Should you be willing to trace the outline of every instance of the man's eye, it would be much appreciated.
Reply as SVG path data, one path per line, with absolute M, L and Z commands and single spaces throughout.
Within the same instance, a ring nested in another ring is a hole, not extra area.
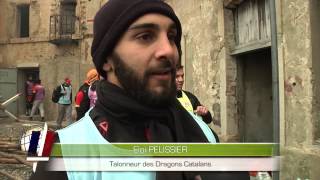
M 154 36 L 150 33 L 140 33 L 142 34 L 138 34 L 136 37 L 137 39 L 145 42 L 149 42 L 153 40 L 154 38 Z
M 168 36 L 169 41 L 174 43 L 177 37 L 176 33 L 169 33 Z

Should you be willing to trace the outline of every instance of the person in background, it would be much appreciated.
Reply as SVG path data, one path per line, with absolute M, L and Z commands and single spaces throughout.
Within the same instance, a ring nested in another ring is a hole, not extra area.
M 87 73 L 85 82 L 84 83 L 79 89 L 76 95 L 75 102 L 75 107 L 77 114 L 76 120 L 78 120 L 82 118 L 89 109 L 91 107 L 91 102 L 89 94 L 89 87 L 93 85 L 93 83 L 99 80 L 99 75 L 96 70 L 97 69 L 90 69 Z M 92 98 L 94 98 L 93 95 L 95 94 L 91 93 Z
M 96 90 L 97 82 L 99 81 L 95 81 L 89 88 L 88 95 L 90 102 L 90 108 L 94 107 L 96 103 L 97 99 L 97 94 Z
M 58 117 L 56 121 L 57 125 L 57 129 L 60 129 L 62 126 L 62 122 L 65 117 L 67 122 L 67 123 L 69 126 L 72 122 L 72 90 L 71 81 L 69 78 L 65 78 L 64 83 L 60 85 L 60 89 L 61 97 L 59 98 L 58 105 Z
M 196 96 L 189 92 L 184 90 L 182 90 L 184 82 L 184 75 L 183 66 L 181 65 L 177 67 L 176 75 L 176 79 L 177 97 L 182 106 L 188 111 L 192 113 L 194 113 L 201 116 L 204 122 L 205 122 L 208 124 L 212 122 L 212 118 L 211 114 L 206 107 L 202 105 Z
M 41 80 L 36 80 L 32 91 L 34 99 L 32 108 L 30 116 L 30 119 L 33 120 L 33 117 L 36 111 L 39 109 L 42 122 L 43 120 L 44 122 L 44 106 L 45 90 L 44 86 L 41 84 Z
M 25 83 L 25 90 L 26 106 L 26 114 L 28 117 L 31 113 L 31 111 L 33 104 L 33 95 L 32 90 L 34 85 L 33 80 L 31 75 L 29 75 L 27 81 Z

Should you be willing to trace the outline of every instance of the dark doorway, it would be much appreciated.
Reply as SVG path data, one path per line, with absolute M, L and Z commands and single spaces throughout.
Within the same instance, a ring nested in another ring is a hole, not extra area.
M 28 78 L 29 77 L 31 76 L 33 81 L 39 79 L 39 68 L 19 68 L 18 71 L 18 78 L 17 82 L 18 88 L 18 92 L 23 93 L 23 95 L 19 98 L 18 105 L 18 114 L 21 115 L 25 115 L 26 113 L 26 98 L 25 94 L 26 82 Z
M 239 97 L 240 113 L 240 134 L 243 142 L 273 142 L 273 132 L 272 109 L 272 75 L 271 56 L 271 52 L 270 48 L 252 52 L 241 55 L 237 57 L 238 61 L 239 93 Z

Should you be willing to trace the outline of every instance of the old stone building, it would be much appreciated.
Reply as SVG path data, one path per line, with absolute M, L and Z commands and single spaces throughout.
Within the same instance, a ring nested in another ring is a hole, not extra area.
M 90 47 L 92 39 L 92 18 L 103 2 L 96 0 L 92 1 L 74 0 L 0 0 L 0 62 L 1 74 L 0 78 L 1 84 L 1 93 L 2 101 L 18 92 L 24 92 L 24 83 L 30 74 L 34 79 L 40 78 L 46 89 L 46 96 L 45 107 L 47 120 L 54 120 L 57 112 L 55 106 L 51 101 L 51 91 L 58 85 L 63 82 L 64 78 L 69 77 L 72 81 L 74 95 L 80 84 L 82 84 L 87 70 L 93 66 L 90 54 Z M 25 113 L 24 97 L 22 96 L 16 104 L 10 106 L 9 110 L 15 114 L 21 115 Z
M 173 6 L 182 22 L 183 30 L 182 47 L 183 53 L 182 62 L 185 67 L 185 88 L 195 94 L 221 124 L 220 126 L 211 124 L 224 142 L 280 142 L 280 153 L 282 157 L 280 179 L 284 180 L 299 179 L 319 179 L 320 173 L 317 169 L 320 164 L 320 95 L 320 68 L 318 60 L 320 56 L 320 37 L 318 33 L 320 29 L 320 2 L 316 0 L 164 0 Z M 90 52 L 90 47 L 92 40 L 92 25 L 94 14 L 106 0 L 0 0 L 0 91 L 3 99 L 23 90 L 23 84 L 29 74 L 41 79 L 46 88 L 48 97 L 45 102 L 45 106 L 49 121 L 54 119 L 56 112 L 55 105 L 51 102 L 49 97 L 53 88 L 63 80 L 66 76 L 70 77 L 75 91 L 83 81 L 86 71 L 92 66 Z M 10 109 L 17 114 L 25 114 L 24 99 L 22 98 Z M 271 1 L 275 2 L 275 9 L 269 5 Z

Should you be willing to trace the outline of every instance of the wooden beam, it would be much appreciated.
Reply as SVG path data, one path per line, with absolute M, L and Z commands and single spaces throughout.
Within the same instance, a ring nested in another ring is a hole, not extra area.
M 18 138 L 6 137 L 2 137 L 1 136 L 0 141 L 17 141 L 21 139 Z
M 11 158 L 6 158 L 0 157 L 0 163 L 3 164 L 22 164 L 20 162 L 15 159 Z
M 234 9 L 235 8 L 245 0 L 224 0 L 223 4 L 224 2 L 224 5 L 225 8 Z
M 16 144 L 9 143 L 11 144 L 0 144 L 0 149 L 3 149 L 1 148 L 5 149 L 9 149 L 13 148 L 16 149 L 20 149 L 20 145 Z
M 12 158 L 20 162 L 21 163 L 26 165 L 32 167 L 33 163 L 26 161 L 25 157 L 17 155 L 7 153 L 0 151 L 0 156 L 7 158 Z
M 231 55 L 238 55 L 252 51 L 265 48 L 271 47 L 271 42 L 270 40 L 267 40 L 263 41 L 256 41 L 249 44 L 248 44 L 241 46 L 236 46 L 236 48 L 232 50 L 231 51 Z

